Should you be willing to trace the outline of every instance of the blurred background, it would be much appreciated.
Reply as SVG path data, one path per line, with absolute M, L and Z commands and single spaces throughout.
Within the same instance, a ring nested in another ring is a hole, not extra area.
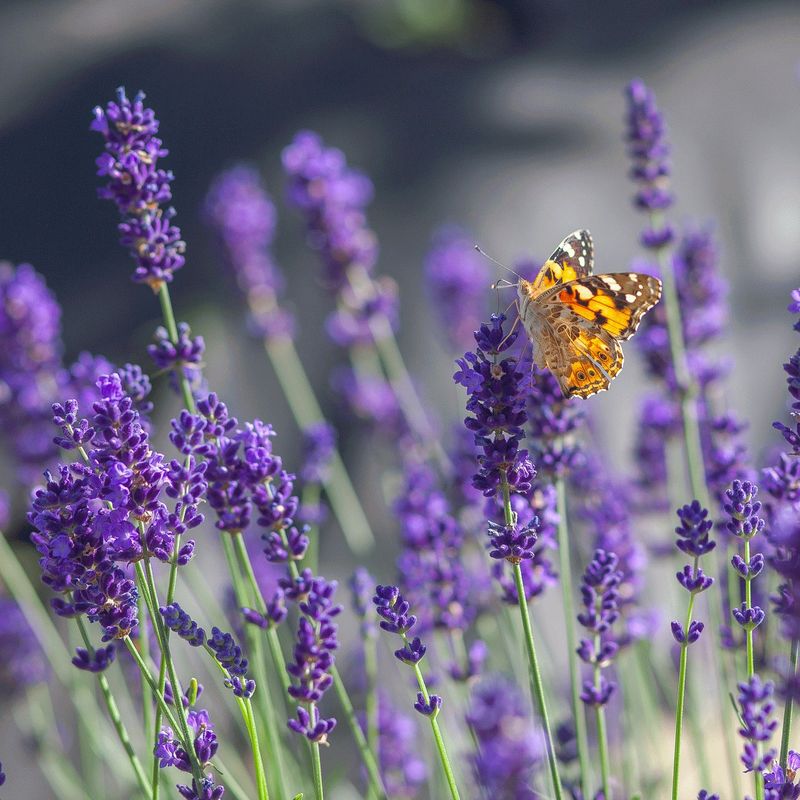
M 241 419 L 259 415 L 292 434 L 277 441 L 289 464 L 297 454 L 293 422 L 258 342 L 245 334 L 243 304 L 200 217 L 201 202 L 215 173 L 243 159 L 257 164 L 280 210 L 276 257 L 286 276 L 288 302 L 299 317 L 297 347 L 339 432 L 343 451 L 387 549 L 375 564 L 379 579 L 392 577 L 393 528 L 385 512 L 381 457 L 363 426 L 350 434 L 328 383 L 330 361 L 339 356 L 320 330 L 331 305 L 297 215 L 282 205 L 281 151 L 298 129 L 313 128 L 374 179 L 375 197 L 369 216 L 382 248 L 378 271 L 398 281 L 401 300 L 400 344 L 426 403 L 458 420 L 463 399 L 451 384 L 452 356 L 442 344 L 423 280 L 423 262 L 436 227 L 450 221 L 466 226 L 486 251 L 507 264 L 521 257 L 544 258 L 568 231 L 587 226 L 595 238 L 598 271 L 625 270 L 637 255 L 641 218 L 631 209 L 623 131 L 623 86 L 639 76 L 655 90 L 673 140 L 676 219 L 713 223 L 722 249 L 722 274 L 730 284 L 731 324 L 724 355 L 734 360 L 728 395 L 737 411 L 751 422 L 750 443 L 755 455 L 775 440 L 769 422 L 784 415 L 783 361 L 796 346 L 785 307 L 800 274 L 800 6 L 793 2 L 723 2 L 532 0 L 259 0 L 5 0 L 0 6 L 0 258 L 35 265 L 61 301 L 68 360 L 85 348 L 119 362 L 144 362 L 159 308 L 147 289 L 130 284 L 131 261 L 117 242 L 116 211 L 96 198 L 95 160 L 101 139 L 88 131 L 92 108 L 111 99 L 117 86 L 143 90 L 161 121 L 161 136 L 171 153 L 163 165 L 175 173 L 174 204 L 187 246 L 187 263 L 172 285 L 177 314 L 206 336 L 208 375 Z M 610 392 L 591 401 L 599 437 L 621 469 L 628 466 L 641 373 L 634 346 L 628 346 L 626 368 Z M 334 542 L 321 544 L 334 573 L 348 570 Z M 32 774 L 30 797 L 49 797 Z

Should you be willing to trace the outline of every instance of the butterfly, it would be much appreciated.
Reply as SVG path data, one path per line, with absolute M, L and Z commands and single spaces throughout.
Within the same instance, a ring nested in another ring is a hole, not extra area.
M 519 279 L 517 303 L 520 321 L 533 346 L 533 360 L 537 367 L 549 369 L 557 380 L 565 397 L 587 397 L 607 389 L 624 364 L 620 342 L 633 336 L 646 312 L 660 300 L 662 287 L 661 281 L 653 276 L 630 272 L 593 275 L 592 271 L 594 259 L 593 241 L 588 230 L 578 230 L 566 237 L 544 264 L 533 281 Z

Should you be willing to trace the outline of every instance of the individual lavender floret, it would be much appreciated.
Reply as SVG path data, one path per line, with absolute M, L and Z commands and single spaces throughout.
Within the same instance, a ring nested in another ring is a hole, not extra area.
M 248 302 L 250 327 L 255 334 L 269 339 L 293 336 L 294 331 L 294 317 L 278 304 L 284 287 L 284 280 L 271 253 L 276 224 L 275 206 L 266 191 L 256 170 L 248 165 L 240 165 L 218 175 L 211 187 L 205 201 L 205 217 L 220 239 L 227 262 Z
M 702 790 L 698 793 L 697 800 L 720 800 L 719 795 L 710 793 L 706 790 Z
M 532 723 L 530 715 L 525 713 L 525 703 L 517 686 L 503 677 L 488 676 L 477 683 L 472 692 L 466 720 L 474 734 L 478 744 L 477 752 L 470 757 L 473 773 L 485 796 L 498 800 L 534 800 L 540 796 L 533 788 L 532 778 L 544 762 L 545 753 L 542 745 L 540 733 Z
M 6 780 L 6 775 L 3 770 L 2 765 L 2 763 L 0 763 L 0 786 L 4 785 Z
M 50 668 L 39 643 L 19 604 L 11 598 L 0 595 L 0 696 L 4 702 L 10 702 L 13 697 L 19 695 L 21 689 L 36 685 L 47 680 Z
M 465 426 L 473 433 L 475 442 L 482 452 L 478 456 L 479 469 L 473 480 L 473 485 L 489 497 L 496 495 L 501 485 L 507 484 L 512 492 L 527 492 L 535 472 L 526 450 L 520 449 L 526 420 L 524 392 L 520 391 L 526 379 L 515 358 L 500 358 L 516 340 L 519 331 L 504 332 L 504 315 L 493 315 L 490 324 L 483 324 L 475 335 L 476 351 L 467 353 L 457 361 L 460 370 L 453 375 L 455 382 L 465 387 L 468 394 L 466 409 L 472 415 L 465 419 Z
M 765 771 L 771 764 L 777 753 L 773 747 L 761 752 L 761 747 L 770 741 L 779 722 L 771 717 L 775 709 L 772 699 L 774 688 L 772 682 L 763 682 L 755 675 L 748 680 L 738 684 L 738 702 L 742 725 L 738 732 L 746 742 L 741 759 L 746 771 Z
M 486 259 L 477 252 L 474 245 L 475 238 L 456 226 L 446 226 L 435 232 L 432 245 L 426 257 L 424 269 L 426 278 L 425 283 L 429 290 L 433 307 L 445 338 L 450 348 L 455 351 L 460 351 L 471 344 L 474 331 L 482 319 L 486 303 L 489 269 Z
M 580 588 L 584 610 L 577 615 L 578 621 L 593 637 L 581 640 L 577 652 L 581 660 L 593 667 L 593 678 L 584 682 L 580 699 L 588 706 L 597 708 L 607 704 L 616 688 L 615 682 L 606 680 L 600 672 L 611 664 L 619 648 L 610 631 L 619 616 L 619 587 L 623 574 L 617 569 L 618 559 L 615 554 L 597 548 L 584 573 Z
M 105 141 L 103 154 L 97 159 L 98 175 L 108 179 L 106 185 L 98 190 L 98 197 L 114 201 L 123 219 L 119 226 L 120 243 L 128 248 L 136 264 L 133 281 L 148 284 L 156 293 L 163 283 L 172 281 L 174 272 L 184 265 L 185 244 L 181 239 L 180 229 L 172 222 L 175 212 L 173 208 L 164 206 L 172 199 L 171 188 L 173 174 L 157 166 L 159 159 L 169 154 L 157 136 L 159 125 L 153 110 L 144 106 L 144 93 L 139 91 L 131 101 L 121 86 L 117 91 L 117 100 L 109 102 L 105 108 L 95 107 L 91 129 L 101 134 Z
M 337 627 L 333 620 L 343 609 L 333 601 L 337 585 L 335 581 L 329 582 L 321 577 L 314 577 L 308 569 L 294 580 L 284 579 L 282 585 L 288 597 L 297 601 L 301 613 L 293 655 L 293 661 L 285 667 L 294 682 L 289 688 L 289 695 L 302 704 L 296 709 L 296 718 L 288 721 L 289 728 L 313 742 L 325 744 L 330 733 L 336 725 L 336 718 L 325 719 L 320 716 L 318 704 L 333 681 L 332 670 L 335 660 L 334 651 L 338 648 Z
M 789 750 L 785 769 L 775 761 L 772 766 L 772 770 L 763 773 L 765 800 L 797 800 L 800 796 L 800 783 L 795 783 L 800 769 L 800 754 L 793 750 Z
M 76 648 L 76 655 L 72 660 L 73 665 L 79 669 L 95 673 L 103 672 L 115 661 L 115 647 L 112 643 L 107 646 L 96 649 L 92 654 L 86 648 Z

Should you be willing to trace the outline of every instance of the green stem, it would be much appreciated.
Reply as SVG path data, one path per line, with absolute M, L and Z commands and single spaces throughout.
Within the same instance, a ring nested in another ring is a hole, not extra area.
M 166 599 L 166 605 L 173 603 L 176 588 L 178 565 L 177 561 L 181 537 L 176 534 L 173 548 Z M 153 800 L 158 800 L 160 786 L 159 785 L 161 773 L 158 755 L 154 755 L 152 767 L 152 784 Z M 163 697 L 166 684 L 166 661 L 162 658 L 159 665 L 158 688 L 159 693 Z M 155 715 L 154 732 L 154 743 L 160 733 L 162 718 L 161 707 L 157 704 Z M 165 628 L 165 636 L 169 639 L 170 631 Z M 181 512 L 181 522 L 183 520 L 185 508 Z M 143 653 L 146 661 L 147 653 Z
M 672 800 L 678 800 L 678 791 L 680 767 L 682 723 L 684 710 L 688 653 L 689 641 L 684 641 L 681 646 L 679 670 L 678 691 L 676 705 L 672 785 Z M 689 629 L 692 619 L 692 615 L 695 597 L 693 592 L 690 596 L 684 629 L 684 633 L 688 636 Z
M 363 554 L 375 545 L 375 537 L 338 449 L 334 449 L 323 484 L 334 515 L 337 520 L 349 547 L 355 555 Z M 323 420 L 324 416 L 295 347 L 290 339 L 265 339 L 264 346 L 298 427 L 304 429 L 316 422 Z
M 789 747 L 789 740 L 791 736 L 793 709 L 793 702 L 792 693 L 789 692 L 785 701 L 782 730 L 779 759 L 780 766 L 786 769 Z M 798 663 L 798 657 L 800 653 L 800 640 L 794 639 L 791 644 L 790 665 L 790 679 L 796 675 Z
M 262 642 L 258 630 L 251 625 L 245 624 L 245 634 L 252 658 L 258 688 L 256 693 L 267 761 L 274 792 L 280 798 L 288 796 L 284 780 L 284 769 L 281 758 L 280 737 L 276 723 L 276 713 L 270 695 Z M 260 613 L 266 612 L 254 574 L 245 581 L 237 562 L 242 563 L 241 553 L 247 554 L 243 536 L 239 533 L 231 535 L 223 531 L 221 539 L 237 603 L 241 607 L 254 605 Z M 248 558 L 247 562 L 252 572 L 252 567 Z
M 533 699 L 541 716 L 545 736 L 550 774 L 556 800 L 562 800 L 563 793 L 546 702 L 535 646 L 522 573 L 519 563 L 513 563 L 512 565 L 529 667 L 529 677 Z M 510 526 L 516 524 L 516 516 L 511 508 L 510 489 L 505 472 L 501 472 L 501 484 L 505 524 Z
M 746 644 L 747 678 L 752 678 L 755 672 L 754 666 L 753 630 L 749 625 L 746 630 Z M 748 575 L 745 579 L 745 602 L 747 610 L 752 607 L 752 590 L 751 586 L 752 576 Z M 744 562 L 749 565 L 750 561 L 750 539 L 744 539 Z
M 380 777 L 377 767 L 380 763 L 379 739 L 378 734 L 378 719 L 379 711 L 376 687 L 377 665 L 377 642 L 374 633 L 368 631 L 363 635 L 364 657 L 364 666 L 366 683 L 365 696 L 366 736 L 367 745 L 366 750 L 376 763 L 376 772 L 380 781 Z M 374 789 L 370 786 L 370 798 L 376 797 Z
M 164 323 L 170 339 L 173 344 L 178 344 L 179 340 L 178 331 L 170 296 L 169 287 L 167 283 L 162 283 L 158 292 L 159 301 L 161 306 Z M 186 409 L 193 413 L 195 412 L 196 408 L 194 399 L 189 382 L 180 367 L 176 367 L 175 374 L 178 380 Z
M 143 729 L 145 741 L 154 741 L 155 737 L 155 731 L 153 717 L 153 699 L 150 692 L 146 691 L 144 685 L 142 685 L 142 699 Z M 146 619 L 146 610 L 140 603 L 138 609 L 139 631 L 139 644 L 144 660 L 146 661 L 150 658 L 149 641 Z M 141 586 L 137 587 L 141 595 L 143 590 Z M 153 787 L 157 794 L 157 784 Z
M 433 734 L 441 762 L 452 800 L 460 800 L 459 792 L 456 784 L 455 777 L 448 757 L 445 745 L 437 719 L 437 714 L 435 711 L 429 718 Z M 417 662 L 413 666 L 418 685 L 426 703 L 430 705 L 430 696 L 421 670 Z M 402 638 L 404 645 L 410 645 L 407 636 L 404 632 Z
M 362 729 L 357 720 L 352 702 L 334 663 L 331 670 L 334 687 L 340 702 L 344 709 L 350 728 L 368 774 L 373 791 L 382 797 L 386 795 L 374 755 L 368 745 Z M 257 583 L 250 559 L 241 536 L 234 536 L 234 546 L 256 601 L 257 610 L 262 614 L 266 614 L 266 604 Z M 273 627 L 266 631 L 271 652 L 276 667 L 284 679 L 284 689 L 288 688 L 289 683 L 276 631 Z M 294 580 L 300 575 L 296 562 L 289 560 L 288 567 L 291 576 Z
M 189 757 L 192 769 L 192 774 L 199 786 L 203 777 L 203 771 L 192 745 L 193 739 L 188 725 L 187 712 L 181 700 L 183 692 L 172 656 L 168 639 L 165 633 L 166 628 L 161 617 L 155 581 L 149 559 L 144 559 L 144 568 L 141 561 L 137 562 L 135 566 L 136 574 L 144 589 L 141 595 L 145 598 L 161 651 L 161 659 L 166 661 L 167 669 L 172 688 L 180 731 L 184 741 L 188 743 L 187 753 Z
M 324 792 L 320 754 L 320 746 L 318 742 L 311 742 L 312 766 L 313 778 L 316 800 L 323 800 Z
M 572 573 L 565 484 L 563 477 L 556 477 L 555 482 L 557 497 L 559 566 L 569 666 L 571 708 L 575 724 L 576 738 L 580 768 L 580 780 L 582 791 L 585 797 L 589 797 L 589 788 L 590 766 L 588 740 L 583 704 L 580 698 L 581 691 L 579 671 L 575 656 L 577 645 L 572 580 Z
M 562 800 L 563 792 L 556 757 L 549 717 L 539 668 L 528 610 L 522 573 L 519 564 L 513 564 L 513 571 L 529 665 L 529 673 L 532 693 L 541 717 L 546 741 L 549 768 L 553 785 L 555 800 Z
M 610 774 L 608 750 L 608 741 L 604 705 L 596 705 L 596 719 L 598 746 L 600 759 L 603 800 L 613 800 L 610 788 Z M 601 668 L 599 664 L 594 664 L 594 688 L 599 690 L 601 683 Z M 601 637 L 598 633 L 595 637 L 594 647 L 595 653 L 600 653 L 602 644 Z
M 98 680 L 103 698 L 110 717 L 120 742 L 127 756 L 139 786 L 145 796 L 150 796 L 150 787 L 145 773 L 132 745 L 129 735 L 120 715 L 119 710 L 105 675 L 101 672 L 97 674 Z M 75 620 L 87 651 L 93 656 L 94 648 L 89 637 L 82 616 L 76 616 Z

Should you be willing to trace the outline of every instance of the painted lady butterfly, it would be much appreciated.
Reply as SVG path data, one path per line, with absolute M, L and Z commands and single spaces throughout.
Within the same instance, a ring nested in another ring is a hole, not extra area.
M 538 367 L 549 369 L 557 379 L 565 397 L 577 396 L 584 398 L 606 389 L 622 368 L 623 356 L 620 343 L 633 335 L 645 313 L 659 301 L 662 287 L 658 277 L 630 272 L 593 275 L 593 242 L 588 230 L 578 230 L 565 238 L 546 262 L 532 282 L 520 279 L 518 286 L 518 302 L 519 318 L 533 346 L 533 359 Z

